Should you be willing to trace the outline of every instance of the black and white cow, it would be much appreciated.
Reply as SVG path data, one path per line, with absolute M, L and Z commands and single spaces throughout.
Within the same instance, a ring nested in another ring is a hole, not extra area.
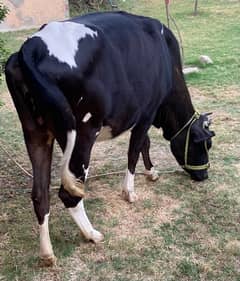
M 206 114 L 200 115 L 194 110 L 182 71 L 178 44 L 172 32 L 157 20 L 145 17 L 132 15 L 124 12 L 107 12 L 91 14 L 59 22 L 51 22 L 45 25 L 23 44 L 19 52 L 12 55 L 6 64 L 6 80 L 22 125 L 25 141 L 32 164 L 34 178 L 32 193 L 33 203 L 40 227 L 40 256 L 47 264 L 53 264 L 55 259 L 48 231 L 50 170 L 53 145 L 55 138 L 63 151 L 61 174 L 61 184 L 59 196 L 87 239 L 97 242 L 103 239 L 102 234 L 93 228 L 85 212 L 83 203 L 84 183 L 87 177 L 91 150 L 95 141 L 113 138 L 130 129 L 131 133 L 128 154 L 128 167 L 123 185 L 123 195 L 130 203 L 137 199 L 134 190 L 134 172 L 140 153 L 142 153 L 147 175 L 153 179 L 157 177 L 149 156 L 150 141 L 147 132 L 152 125 L 163 130 L 163 136 L 170 141 L 171 149 L 179 164 L 191 175 L 192 179 L 200 181 L 206 179 L 209 164 L 208 151 L 211 146 L 211 137 L 215 134 L 209 130 L 209 120 Z

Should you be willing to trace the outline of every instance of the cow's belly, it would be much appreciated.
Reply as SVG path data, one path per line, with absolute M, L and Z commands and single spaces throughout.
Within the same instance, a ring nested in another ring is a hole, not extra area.
M 100 131 L 96 133 L 97 139 L 96 137 L 96 142 L 99 142 L 109 140 L 117 137 L 126 132 L 128 132 L 132 130 L 136 124 L 132 125 L 129 129 L 125 130 L 118 134 L 114 134 L 112 131 L 112 128 L 109 126 L 103 126 Z

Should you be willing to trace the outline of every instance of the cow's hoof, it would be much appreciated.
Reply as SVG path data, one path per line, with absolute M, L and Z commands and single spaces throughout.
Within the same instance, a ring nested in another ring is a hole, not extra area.
M 123 199 L 129 202 L 129 203 L 133 203 L 133 202 L 137 201 L 138 197 L 134 191 L 130 191 L 122 190 L 122 195 Z
M 91 237 L 88 237 L 88 240 L 96 244 L 102 242 L 104 238 L 103 234 L 96 230 L 93 230 L 91 233 Z
M 41 266 L 49 267 L 54 266 L 56 265 L 57 259 L 54 254 L 53 255 L 45 256 L 40 257 L 40 262 Z
M 150 172 L 149 170 L 145 170 L 144 175 L 145 173 L 146 178 L 150 181 L 157 181 L 159 178 L 158 172 L 153 168 L 151 168 Z

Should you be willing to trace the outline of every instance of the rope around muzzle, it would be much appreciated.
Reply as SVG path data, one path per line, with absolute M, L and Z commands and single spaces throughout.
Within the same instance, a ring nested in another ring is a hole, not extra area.
M 178 136 L 188 127 L 185 144 L 184 157 L 184 165 L 182 165 L 180 166 L 184 169 L 196 171 L 204 170 L 209 168 L 210 167 L 210 163 L 208 161 L 206 164 L 198 165 L 192 165 L 188 164 L 188 155 L 189 147 L 190 133 L 192 126 L 196 120 L 197 121 L 200 117 L 200 112 L 199 114 L 196 110 L 193 115 L 185 125 L 170 139 L 170 143 L 171 142 Z M 204 146 L 206 151 L 207 157 L 208 155 L 207 142 L 205 139 L 204 144 Z M 209 160 L 209 157 L 208 158 Z

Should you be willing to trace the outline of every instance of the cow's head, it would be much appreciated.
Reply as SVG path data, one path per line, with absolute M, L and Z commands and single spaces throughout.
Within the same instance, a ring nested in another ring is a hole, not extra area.
M 194 113 L 193 117 L 171 138 L 171 148 L 172 152 L 176 159 L 183 169 L 189 173 L 192 179 L 197 181 L 201 181 L 208 178 L 208 174 L 207 170 L 209 167 L 209 161 L 208 152 L 212 145 L 211 139 L 215 134 L 214 132 L 209 130 L 209 128 L 211 121 L 208 113 L 202 114 Z

